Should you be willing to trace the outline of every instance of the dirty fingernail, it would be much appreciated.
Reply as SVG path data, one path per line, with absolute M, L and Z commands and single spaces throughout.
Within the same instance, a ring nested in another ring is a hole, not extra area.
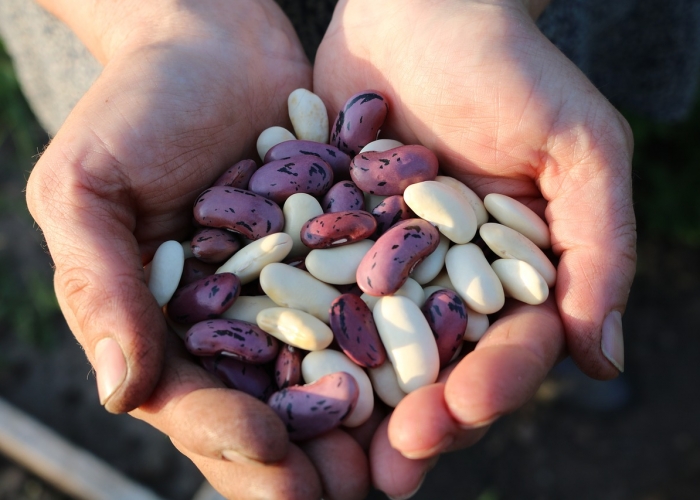
M 122 351 L 117 341 L 110 337 L 106 337 L 98 342 L 95 348 L 96 372 L 98 391 L 100 402 L 103 406 L 123 382 L 126 377 L 127 369 L 126 360 Z
M 620 311 L 611 311 L 604 320 L 602 328 L 601 349 L 604 355 L 620 372 L 624 372 L 624 345 L 622 323 Z

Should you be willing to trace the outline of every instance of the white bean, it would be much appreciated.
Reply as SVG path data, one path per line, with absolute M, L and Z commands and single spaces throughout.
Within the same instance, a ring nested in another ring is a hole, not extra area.
M 342 285 L 351 284 L 356 282 L 356 272 L 363 257 L 372 247 L 374 242 L 370 240 L 362 240 L 351 244 L 327 249 L 314 249 L 307 256 L 305 262 L 306 267 L 309 273 L 316 278 L 326 283 L 337 285 Z
M 183 247 L 179 242 L 172 240 L 163 243 L 158 247 L 150 264 L 150 273 L 148 282 L 148 286 L 160 307 L 164 306 L 171 298 L 175 292 L 181 279 L 185 260 Z
M 470 308 L 483 314 L 495 313 L 503 307 L 505 300 L 503 286 L 495 273 L 489 264 L 480 248 L 476 244 L 468 243 L 463 245 L 456 245 L 449 249 L 446 256 L 446 266 L 448 274 L 458 293 Z
M 282 127 L 274 126 L 266 129 L 260 134 L 257 140 L 257 151 L 260 157 L 260 159 L 264 161 L 265 156 L 270 148 L 282 142 L 297 139 L 290 131 Z
M 502 194 L 493 193 L 486 196 L 484 200 L 484 204 L 489 213 L 502 224 L 511 228 L 521 233 L 541 248 L 549 248 L 551 245 L 550 233 L 547 225 L 538 215 L 525 205 L 514 199 Z
M 305 89 L 301 88 L 293 91 L 288 98 L 288 111 L 297 139 L 306 140 L 324 143 L 328 143 L 329 125 L 327 111 L 323 102 L 319 96 Z
M 293 244 L 290 253 L 290 257 L 298 257 L 303 256 L 309 253 L 310 248 L 303 244 L 300 237 L 300 232 L 305 223 L 311 219 L 324 213 L 321 205 L 316 198 L 306 193 L 295 193 L 286 200 L 283 206 L 283 211 L 285 222 L 283 231 L 291 237 Z
M 235 274 L 240 280 L 242 284 L 248 283 L 258 278 L 263 268 L 269 264 L 282 261 L 289 253 L 292 247 L 292 239 L 287 233 L 274 233 L 253 242 L 239 250 L 217 269 L 216 274 L 227 272 Z
M 524 261 L 513 259 L 498 259 L 490 265 L 499 278 L 507 294 L 512 297 L 527 304 L 536 305 L 543 303 L 548 297 L 549 289 L 544 279 L 533 266 Z
M 377 395 L 384 403 L 393 408 L 397 406 L 400 401 L 406 396 L 406 393 L 400 388 L 395 370 L 388 358 L 383 364 L 375 368 L 368 368 L 367 372 L 372 383 L 374 390 Z
M 429 283 L 432 280 L 436 278 L 444 267 L 445 257 L 450 245 L 450 241 L 445 235 L 440 235 L 440 241 L 437 248 L 429 255 L 422 260 L 414 269 L 409 276 L 422 285 Z
M 325 349 L 333 341 L 333 333 L 327 325 L 312 315 L 300 310 L 283 307 L 275 307 L 261 310 L 256 317 L 256 323 L 264 331 L 278 339 L 294 347 L 310 351 Z

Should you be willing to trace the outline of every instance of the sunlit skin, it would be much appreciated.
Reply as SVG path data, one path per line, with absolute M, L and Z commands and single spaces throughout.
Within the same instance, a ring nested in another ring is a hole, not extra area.
M 288 20 L 271 0 L 140 2 L 75 2 L 71 0 L 43 0 L 44 5 L 66 22 L 105 66 L 102 75 L 81 100 L 35 166 L 27 188 L 28 206 L 43 232 L 56 267 L 55 287 L 65 317 L 96 371 L 103 404 L 111 412 L 130 412 L 168 435 L 179 450 L 193 460 L 213 485 L 229 498 L 362 499 L 371 484 L 395 498 L 413 492 L 440 453 L 476 443 L 494 419 L 516 409 L 531 397 L 551 367 L 568 352 L 588 374 L 605 380 L 619 373 L 600 353 L 600 326 L 609 309 L 623 311 L 634 268 L 634 231 L 629 180 L 631 141 L 626 123 L 584 77 L 537 30 L 525 8 L 516 1 L 340 1 L 312 71 Z M 256 137 L 266 126 L 287 125 L 286 96 L 297 87 L 311 88 L 325 100 L 331 120 L 349 95 L 369 87 L 384 92 L 392 108 L 385 134 L 408 143 L 421 143 L 435 151 L 445 172 L 470 184 L 481 196 L 496 191 L 517 197 L 545 216 L 551 228 L 554 251 L 561 256 L 555 298 L 541 306 L 510 305 L 474 350 L 435 383 L 411 393 L 389 417 L 377 411 L 366 425 L 297 445 L 289 443 L 283 426 L 265 404 L 222 386 L 188 358 L 180 342 L 168 335 L 161 311 L 145 285 L 143 267 L 161 241 L 186 238 L 191 227 L 191 205 L 196 196 L 236 160 L 253 156 Z M 96 356 L 95 346 L 106 337 L 121 349 Z M 111 380 L 121 365 L 127 370 L 123 379 Z

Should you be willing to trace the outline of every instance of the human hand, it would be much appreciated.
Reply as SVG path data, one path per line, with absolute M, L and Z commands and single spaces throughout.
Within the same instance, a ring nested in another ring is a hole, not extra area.
M 467 183 L 482 197 L 493 191 L 515 197 L 545 217 L 550 227 L 554 252 L 560 257 L 555 295 L 558 316 L 545 308 L 518 308 L 506 317 L 513 325 L 530 314 L 544 314 L 547 337 L 554 346 L 544 357 L 531 348 L 539 332 L 535 326 L 510 338 L 500 349 L 478 348 L 460 363 L 441 390 L 437 385 L 417 391 L 400 404 L 387 428 L 387 440 L 405 455 L 429 457 L 460 444 L 459 426 L 480 428 L 526 401 L 549 369 L 566 349 L 585 373 L 601 380 L 615 377 L 624 367 L 620 314 L 624 311 L 634 272 L 636 232 L 632 207 L 630 168 L 633 138 L 625 121 L 583 75 L 537 29 L 523 4 L 516 0 L 489 2 L 443 0 L 389 1 L 378 4 L 363 0 L 341 0 L 315 60 L 314 91 L 323 98 L 332 114 L 341 108 L 348 96 L 365 89 L 376 89 L 389 98 L 390 113 L 383 136 L 396 138 L 405 143 L 421 143 L 436 152 L 444 172 Z M 428 408 L 440 396 L 444 400 L 439 417 L 412 413 L 412 419 L 400 417 L 406 407 Z M 404 494 L 417 483 L 394 481 L 387 494 Z M 385 471 L 388 463 L 376 453 L 371 456 L 373 472 Z M 517 373 L 507 369 L 510 356 L 523 356 Z M 389 487 L 374 475 L 375 485 Z M 539 2 L 526 2 L 536 12 Z M 475 376 L 491 372 L 491 380 Z M 430 464 L 423 458 L 422 471 Z
M 285 428 L 267 405 L 235 391 L 225 389 L 189 358 L 167 333 L 163 315 L 145 283 L 143 267 L 162 240 L 184 240 L 190 231 L 193 199 L 235 161 L 254 155 L 257 135 L 266 127 L 287 123 L 286 100 L 292 89 L 311 86 L 311 67 L 288 20 L 271 0 L 144 2 L 131 1 L 91 3 L 68 0 L 43 1 L 75 31 L 104 65 L 104 72 L 76 107 L 41 157 L 30 177 L 27 194 L 30 211 L 43 231 L 56 267 L 54 286 L 66 320 L 95 368 L 101 402 L 110 412 L 130 412 L 169 435 L 179 449 L 195 462 L 216 488 L 233 498 L 319 498 L 328 466 L 327 447 L 339 448 L 350 473 L 344 477 L 351 491 L 367 489 L 367 465 L 361 450 L 346 436 L 326 436 L 305 454 L 289 443 Z M 351 474 L 357 461 L 359 478 Z

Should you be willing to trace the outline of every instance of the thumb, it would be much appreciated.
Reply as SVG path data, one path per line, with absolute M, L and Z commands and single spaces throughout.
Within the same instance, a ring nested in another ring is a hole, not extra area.
M 70 327 L 95 369 L 100 400 L 109 412 L 127 412 L 137 407 L 148 398 L 159 378 L 164 355 L 166 325 L 158 305 L 146 285 L 139 247 L 133 233 L 136 220 L 128 184 L 120 175 L 117 163 L 90 134 L 73 134 L 69 131 L 56 136 L 35 167 L 28 182 L 27 199 L 30 211 L 42 230 L 55 265 L 55 287 L 58 301 Z
M 540 182 L 542 193 L 549 202 L 546 215 L 550 223 L 553 247 L 560 258 L 555 294 L 565 327 L 569 353 L 580 368 L 592 378 L 611 379 L 624 369 L 624 346 L 621 316 L 625 309 L 636 266 L 636 228 L 632 202 L 631 174 L 632 136 L 626 121 L 610 107 L 608 112 L 599 112 L 594 124 L 587 120 L 560 125 L 566 132 L 558 137 L 559 144 L 549 151 L 553 160 L 544 169 Z M 557 163 L 559 145 L 566 149 L 568 157 Z

